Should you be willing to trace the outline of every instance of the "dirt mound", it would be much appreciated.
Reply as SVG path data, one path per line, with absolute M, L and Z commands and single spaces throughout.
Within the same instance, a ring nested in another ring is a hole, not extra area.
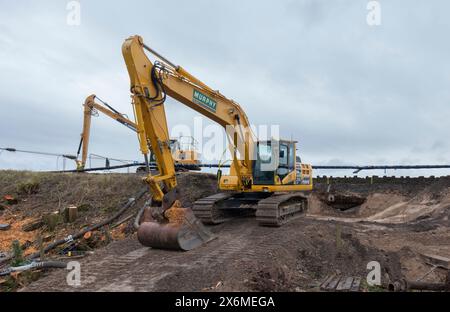
M 204 173 L 194 172 L 187 173 L 177 173 L 177 179 L 182 203 L 183 207 L 192 207 L 194 202 L 198 199 L 208 196 L 217 192 L 217 179 L 216 175 Z

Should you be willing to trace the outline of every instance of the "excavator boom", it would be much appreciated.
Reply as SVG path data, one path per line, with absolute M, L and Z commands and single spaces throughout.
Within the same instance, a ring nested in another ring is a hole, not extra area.
M 137 132 L 137 127 L 135 123 L 106 103 L 100 100 L 96 95 L 93 94 L 87 97 L 83 105 L 84 109 L 83 118 L 83 128 L 77 153 L 77 170 L 83 170 L 85 167 L 87 159 L 89 146 L 90 133 L 92 116 L 96 114 L 97 112 L 101 112 L 107 116 L 115 120 L 126 127 L 135 132 Z M 103 105 L 100 104 L 95 101 L 96 99 L 100 101 Z M 149 150 L 144 150 L 143 153 L 147 151 Z M 80 152 L 81 154 L 81 160 L 80 157 Z

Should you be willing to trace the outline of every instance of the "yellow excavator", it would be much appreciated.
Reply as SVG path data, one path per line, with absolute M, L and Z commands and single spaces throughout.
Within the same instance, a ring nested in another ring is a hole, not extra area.
M 194 137 L 190 136 L 180 136 L 176 138 L 170 138 L 169 143 L 175 163 L 177 172 L 184 171 L 182 172 L 191 171 L 201 171 L 201 163 L 199 154 L 197 151 L 197 143 Z M 150 151 L 150 162 L 156 162 L 156 158 L 154 153 Z M 136 172 L 145 172 L 148 170 L 144 167 L 139 167 Z
M 92 116 L 98 116 L 99 112 L 100 112 L 120 123 L 138 134 L 138 140 L 146 140 L 142 132 L 138 132 L 136 124 L 128 118 L 128 116 L 119 112 L 107 103 L 102 100 L 94 94 L 92 94 L 86 98 L 83 105 L 84 109 L 83 118 L 83 127 L 77 153 L 76 162 L 77 170 L 82 171 L 85 167 L 87 159 L 89 146 L 90 133 Z M 199 156 L 195 147 L 195 140 L 191 137 L 182 137 L 178 138 L 170 138 L 170 145 L 176 166 L 176 171 L 200 170 L 200 163 Z M 141 149 L 142 153 L 148 154 L 149 150 L 148 145 L 144 144 Z M 155 158 L 151 150 L 150 149 L 150 160 L 154 162 Z M 136 172 L 141 172 L 147 169 L 144 167 L 139 167 Z
M 133 131 L 137 133 L 137 127 L 135 123 L 128 119 L 126 115 L 122 114 L 116 110 L 107 103 L 103 101 L 95 95 L 93 94 L 86 98 L 83 105 L 84 109 L 83 118 L 83 126 L 80 140 L 77 152 L 76 165 L 77 163 L 77 170 L 82 171 L 85 167 L 87 159 L 89 146 L 90 133 L 92 116 L 98 116 L 99 112 L 100 112 L 122 124 Z M 81 158 L 79 157 L 81 152 Z M 97 98 L 98 102 L 95 101 Z
M 307 209 L 307 191 L 312 190 L 312 169 L 310 165 L 298 163 L 296 152 L 296 142 L 291 140 L 277 140 L 257 141 L 250 129 L 250 123 L 245 113 L 239 104 L 211 88 L 179 66 L 174 64 L 146 45 L 141 36 L 131 36 L 122 44 L 122 52 L 130 78 L 132 103 L 135 110 L 137 130 L 145 136 L 146 140 L 140 140 L 142 151 L 147 140 L 154 152 L 159 171 L 158 175 L 148 175 L 144 180 L 149 185 L 152 196 L 152 203 L 147 208 L 138 230 L 138 239 L 144 245 L 157 248 L 192 249 L 211 239 L 211 235 L 202 224 L 217 224 L 241 215 L 255 214 L 259 224 L 266 226 L 279 226 L 300 215 Z M 167 96 L 187 106 L 225 128 L 229 141 L 229 146 L 232 157 L 229 174 L 225 175 L 218 171 L 218 186 L 222 192 L 196 201 L 192 209 L 181 207 L 173 159 L 170 152 L 169 134 L 164 104 Z M 151 53 L 157 60 L 151 61 L 144 51 Z

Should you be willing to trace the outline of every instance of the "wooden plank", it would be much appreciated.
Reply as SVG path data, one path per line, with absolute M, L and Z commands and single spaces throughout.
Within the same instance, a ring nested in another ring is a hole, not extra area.
M 320 286 L 320 289 L 325 290 L 328 285 L 334 278 L 337 275 L 335 274 L 330 274 Z
M 346 291 L 350 290 L 353 281 L 353 277 L 343 277 L 338 284 L 336 288 L 337 291 Z
M 355 277 L 353 280 L 352 285 L 350 289 L 351 292 L 356 292 L 360 291 L 361 278 L 359 277 Z
M 330 291 L 331 289 L 331 291 L 335 290 L 335 289 L 339 282 L 341 278 L 341 276 L 336 276 L 338 277 L 334 277 L 332 281 L 329 283 L 325 289 L 325 290 Z
M 422 254 L 422 256 L 425 260 L 428 263 L 435 266 L 449 270 L 450 268 L 450 260 L 449 258 L 437 255 L 429 254 Z

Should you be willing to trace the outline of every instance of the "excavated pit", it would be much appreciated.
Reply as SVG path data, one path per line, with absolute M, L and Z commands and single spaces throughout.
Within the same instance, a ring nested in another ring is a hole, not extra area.
M 322 203 L 333 208 L 341 211 L 345 211 L 360 206 L 365 202 L 367 198 L 365 197 L 353 194 L 326 193 L 319 193 L 316 195 Z
M 450 177 L 434 178 L 401 178 L 385 177 L 376 179 L 345 178 L 325 179 L 316 179 L 315 190 L 311 196 L 309 214 L 318 217 L 332 217 L 336 220 L 352 222 L 364 221 L 385 224 L 411 224 L 420 222 L 424 220 L 430 222 L 438 220 L 445 223 L 450 205 Z

